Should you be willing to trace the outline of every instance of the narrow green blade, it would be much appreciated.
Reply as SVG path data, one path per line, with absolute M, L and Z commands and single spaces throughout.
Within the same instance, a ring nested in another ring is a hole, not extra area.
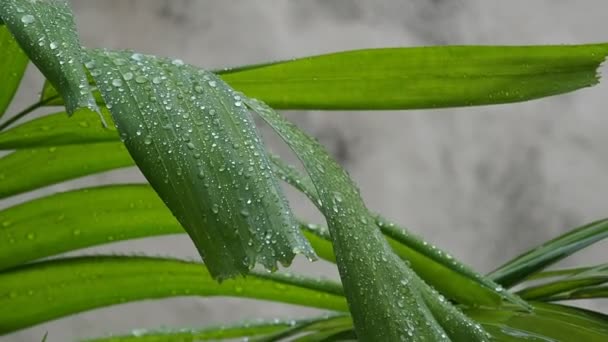
M 72 13 L 67 1 L 62 0 L 40 1 L 18 0 L 4 0 L 0 12 L 0 16 L 25 52 L 33 62 L 62 95 L 68 113 L 72 114 L 81 108 L 97 111 L 97 106 L 89 88 L 89 83 L 81 59 L 81 49 Z
M 98 144 L 76 145 L 18 150 L 0 158 L 0 198 L 3 198 L 56 183 L 95 173 L 133 165 L 132 160 L 121 143 L 100 143 Z
M 522 298 L 529 300 L 540 300 L 545 301 L 551 298 L 567 296 L 568 293 L 592 286 L 601 285 L 608 282 L 608 265 L 599 265 L 599 266 L 576 273 L 560 279 L 529 287 L 519 290 L 518 293 Z
M 9 105 L 20 83 L 28 63 L 28 58 L 8 30 L 6 26 L 0 26 L 0 80 L 2 80 L 2 87 L 0 93 L 0 118 L 2 117 Z
M 454 340 L 485 341 L 487 337 L 484 331 L 429 287 L 400 259 L 392 252 L 362 200 L 358 190 L 344 170 L 334 161 L 320 144 L 261 102 L 247 99 L 248 106 L 262 117 L 283 139 L 299 157 L 309 174 L 319 196 L 318 206 L 327 220 L 342 281 L 358 337 L 364 341 L 423 340 L 444 341 Z
M 241 277 L 224 281 L 220 284 L 213 279 L 202 264 L 168 259 L 137 257 L 107 257 L 85 257 L 54 260 L 32 264 L 2 272 L 0 278 L 0 334 L 4 334 L 42 322 L 87 310 L 116 304 L 140 300 L 178 296 L 229 296 L 262 299 L 330 310 L 345 311 L 347 307 L 344 297 L 309 288 L 295 276 L 291 284 L 274 282 L 268 274 L 263 278 L 253 274 L 245 278 Z
M 492 279 L 498 283 L 506 287 L 510 287 L 515 285 L 537 272 L 596 242 L 608 237 L 608 219 L 604 219 L 582 226 L 530 250 L 511 260 L 487 275 Z
M 502 309 L 498 310 L 479 308 L 465 309 L 465 313 L 480 322 L 496 341 L 514 342 L 527 341 L 550 342 L 559 341 L 608 341 L 608 318 L 604 315 L 576 308 L 552 304 L 533 303 L 534 310 L 530 312 L 523 312 L 515 310 Z
M 525 307 L 527 305 L 521 299 L 506 291 L 500 286 L 489 279 L 475 272 L 465 265 L 461 263 L 445 252 L 408 232 L 404 229 L 377 215 L 375 219 L 376 224 L 383 233 L 395 253 L 403 259 L 408 261 L 413 270 L 423 279 L 448 298 L 462 304 L 476 306 L 498 306 L 502 304 L 503 299 L 515 304 Z M 283 180 L 308 196 L 312 203 L 319 204 L 320 199 L 309 177 L 300 173 L 295 167 L 285 164 L 278 156 L 271 156 L 276 174 Z M 324 237 L 329 240 L 329 234 L 318 229 L 309 229 Z M 326 251 L 324 259 L 335 260 L 332 249 L 331 254 Z
M 6 150 L 41 147 L 104 142 L 119 141 L 119 136 L 114 127 L 111 123 L 108 128 L 103 128 L 100 123 L 98 115 L 91 112 L 78 112 L 73 118 L 67 119 L 65 111 L 40 117 L 5 131 L 0 132 L 0 150 Z M 110 114 L 106 109 L 102 107 L 101 112 L 107 122 L 110 118 Z
M 238 96 L 223 82 L 211 73 L 196 69 L 178 60 L 171 60 L 129 52 L 114 52 L 90 50 L 88 54 L 92 60 L 86 64 L 99 87 L 117 127 L 130 154 L 150 183 L 192 238 L 212 275 L 220 279 L 247 273 L 257 262 L 270 270 L 275 270 L 278 262 L 288 266 L 298 252 L 311 259 L 315 258 L 314 252 L 300 231 L 287 202 L 270 168 L 263 144 L 258 136 L 251 116 Z
M 602 286 L 591 286 L 579 288 L 569 291 L 560 293 L 543 299 L 545 301 L 561 301 L 570 300 L 593 299 L 604 299 L 608 298 L 608 285 L 604 285 Z
M 59 193 L 29 201 L 0 211 L 0 271 L 39 259 L 87 247 L 130 239 L 171 234 L 186 234 L 184 230 L 151 187 L 147 185 L 117 185 L 88 188 Z M 302 223 L 303 234 L 311 240 L 311 244 L 315 250 L 323 256 L 330 243 L 305 229 L 311 225 Z
M 494 104 L 524 101 L 563 93 L 594 85 L 598 82 L 597 69 L 608 53 L 608 44 L 590 44 L 585 45 L 527 46 L 453 46 L 373 49 L 349 51 L 218 71 L 219 75 L 234 88 L 267 103 L 275 108 L 288 109 L 402 109 L 431 108 Z M 43 100 L 57 93 L 48 85 L 44 85 Z
M 277 319 L 269 320 L 259 320 L 247 321 L 231 324 L 194 329 L 193 328 L 152 330 L 140 329 L 134 330 L 131 334 L 97 338 L 82 340 L 85 342 L 177 342 L 212 340 L 219 340 L 241 338 L 249 338 L 261 335 L 265 335 L 288 328 L 318 321 L 330 319 L 326 316 L 315 318 L 292 320 Z

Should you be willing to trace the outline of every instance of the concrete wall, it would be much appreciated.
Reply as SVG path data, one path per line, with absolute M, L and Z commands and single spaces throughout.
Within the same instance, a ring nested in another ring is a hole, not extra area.
M 369 206 L 402 223 L 479 270 L 488 271 L 521 251 L 574 227 L 608 215 L 605 195 L 608 190 L 608 157 L 604 147 L 608 145 L 607 84 L 568 95 L 514 105 L 425 111 L 343 112 L 293 111 L 286 114 L 325 143 L 360 185 Z M 571 43 L 606 41 L 608 2 L 601 0 L 587 1 L 523 0 L 501 1 L 468 0 L 284 1 L 103 0 L 73 0 L 83 43 L 91 47 L 130 48 L 144 52 L 175 57 L 207 68 L 238 65 L 355 48 L 417 45 Z M 241 318 L 307 314 L 312 310 L 240 300 L 184 298 L 124 305 L 66 318 L 4 337 L 0 341 L 38 341 L 48 329 L 50 342 L 55 342 L 138 328 L 198 326 Z M 139 251 L 156 254 L 197 257 L 192 245 L 186 238 L 163 238 L 116 244 L 86 252 L 116 252 Z M 92 184 L 117 181 L 126 182 L 141 179 L 135 170 L 108 173 L 53 187 L 34 195 Z M 606 243 L 568 260 L 567 265 L 606 261 Z M 29 103 L 39 88 L 40 77 L 29 72 L 15 109 Z M 296 267 L 303 273 L 336 276 L 335 270 L 325 263 L 312 264 L 299 260 Z M 302 197 L 289 192 L 296 208 L 304 217 L 319 218 Z M 286 151 L 265 127 L 263 131 L 276 150 Z

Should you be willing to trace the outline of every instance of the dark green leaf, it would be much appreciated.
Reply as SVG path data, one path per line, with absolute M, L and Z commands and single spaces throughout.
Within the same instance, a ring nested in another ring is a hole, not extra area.
M 589 299 L 608 298 L 608 286 L 604 285 L 605 286 L 592 286 L 579 288 L 566 292 L 560 293 L 544 299 L 546 301 L 557 301 L 572 300 Z
M 219 71 L 217 73 L 234 88 L 267 103 L 275 108 L 288 109 L 404 109 L 448 107 L 493 104 L 524 101 L 563 93 L 594 85 L 598 83 L 597 68 L 608 53 L 608 44 L 588 45 L 526 46 L 454 46 L 372 49 L 342 52 Z M 51 87 L 44 85 L 43 98 L 55 95 Z
M 0 80 L 2 80 L 2 87 L 0 93 L 0 117 L 2 117 L 9 105 L 19 85 L 26 68 L 28 61 L 27 57 L 8 30 L 6 26 L 0 26 Z
M 104 128 L 100 125 L 99 116 L 91 112 L 79 112 L 74 117 L 69 119 L 65 117 L 65 112 L 61 112 L 44 116 L 30 121 L 0 133 L 0 150 L 7 150 L 33 147 L 56 146 L 72 144 L 80 144 L 101 142 L 118 141 L 119 136 L 112 124 L 108 128 Z M 106 109 L 103 107 L 101 111 L 107 122 L 110 116 Z
M 381 230 L 395 253 L 403 259 L 408 261 L 413 270 L 423 279 L 448 298 L 462 304 L 469 305 L 498 306 L 505 299 L 511 302 L 526 307 L 525 302 L 508 292 L 503 290 L 501 286 L 478 274 L 443 251 L 377 215 L 374 221 Z M 295 167 L 285 164 L 278 156 L 271 156 L 276 174 L 283 180 L 296 188 L 308 196 L 312 203 L 318 204 L 320 200 L 310 178 L 302 174 Z M 311 227 L 313 231 L 329 240 L 329 233 Z M 325 253 L 324 259 L 334 261 L 333 251 Z
M 320 199 L 318 206 L 327 220 L 342 281 L 358 337 L 365 341 L 422 340 L 445 341 L 451 338 L 458 340 L 478 341 L 487 339 L 484 331 L 429 287 L 392 252 L 362 200 L 358 190 L 344 170 L 334 161 L 320 144 L 261 102 L 247 99 L 247 104 L 265 120 L 285 141 L 299 157 L 309 174 Z
M 60 92 L 64 100 L 67 111 L 70 115 L 82 108 L 97 111 L 97 106 L 89 88 L 89 85 L 81 59 L 81 49 L 72 13 L 67 2 L 62 0 L 40 1 L 18 0 L 4 0 L 0 12 L 0 16 L 21 46 L 24 51 L 45 76 Z
M 60 317 L 95 308 L 138 300 L 170 297 L 175 296 L 230 296 L 262 299 L 325 309 L 342 311 L 347 310 L 346 301 L 340 296 L 307 288 L 306 284 L 300 284 L 300 277 L 294 277 L 292 284 L 277 283 L 268 276 L 261 278 L 253 274 L 245 278 L 230 279 L 218 284 L 209 274 L 203 264 L 169 259 L 134 257 L 81 257 L 47 261 L 23 266 L 0 273 L 0 334 L 5 334 L 29 326 Z
M 582 226 L 543 244 L 509 261 L 488 275 L 492 279 L 498 283 L 506 287 L 510 287 L 515 285 L 537 272 L 558 261 L 596 242 L 608 237 L 608 219 L 604 219 Z
M 268 342 L 293 340 L 293 337 L 312 331 L 313 333 L 318 332 L 341 330 L 347 330 L 352 328 L 352 319 L 347 315 L 340 314 L 338 315 L 332 315 L 318 318 L 315 320 L 309 320 L 296 324 L 291 327 L 275 333 L 265 336 L 251 339 L 252 342 Z
M 150 183 L 188 232 L 204 259 L 211 274 L 219 279 L 245 274 L 258 263 L 271 270 L 277 269 L 277 262 L 289 266 L 296 253 L 302 253 L 310 259 L 315 259 L 314 251 L 302 235 L 270 167 L 263 144 L 257 134 L 251 115 L 246 109 L 242 101 L 227 85 L 211 73 L 191 67 L 178 60 L 173 61 L 145 55 L 123 52 L 89 51 L 91 62 L 87 63 L 129 151 L 138 166 Z
M 76 145 L 18 150 L 0 158 L 0 198 L 6 197 L 63 181 L 95 173 L 132 165 L 132 160 L 121 143 L 100 143 L 98 144 Z

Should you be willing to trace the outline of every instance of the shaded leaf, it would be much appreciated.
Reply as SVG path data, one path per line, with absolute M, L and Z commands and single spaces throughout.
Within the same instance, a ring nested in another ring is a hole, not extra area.
M 527 304 L 517 297 L 506 291 L 502 287 L 477 273 L 458 261 L 448 254 L 376 214 L 375 219 L 376 224 L 384 234 L 394 252 L 403 259 L 408 261 L 413 270 L 423 279 L 448 298 L 462 304 L 472 305 L 497 306 L 501 304 L 503 299 L 526 308 Z M 317 204 L 321 201 L 309 177 L 302 174 L 294 167 L 286 164 L 277 156 L 271 156 L 275 172 L 280 178 L 308 196 L 312 203 Z M 317 228 L 313 227 L 308 229 L 329 240 L 329 233 L 321 231 Z M 325 260 L 335 260 L 332 249 L 332 253 L 326 252 Z
M 76 145 L 18 150 L 0 158 L 0 199 L 13 195 L 67 180 L 95 173 L 132 165 L 132 161 L 121 143 L 100 143 L 98 144 Z
M 247 277 L 227 280 L 219 284 L 213 279 L 202 264 L 169 259 L 137 257 L 80 257 L 54 260 L 27 265 L 0 273 L 0 322 L 0 334 L 5 334 L 29 326 L 60 317 L 95 308 L 138 300 L 179 296 L 229 296 L 255 298 L 339 311 L 347 310 L 345 298 L 333 294 L 310 289 L 299 283 L 300 277 L 294 277 L 291 284 L 273 282 L 267 274 L 264 279 L 253 274 Z
M 570 291 L 559 293 L 543 299 L 545 301 L 557 301 L 572 300 L 589 299 L 608 298 L 608 286 L 604 285 L 600 286 L 596 286 L 580 287 Z
M 97 111 L 97 106 L 89 88 L 89 85 L 81 59 L 81 49 L 72 13 L 67 2 L 63 0 L 37 1 L 20 0 L 4 0 L 0 9 L 0 15 L 22 48 L 32 61 L 62 95 L 68 113 L 72 114 L 81 108 Z
M 329 155 L 321 145 L 261 102 L 247 99 L 247 104 L 273 128 L 293 150 L 303 163 L 315 186 L 320 200 L 318 207 L 326 218 L 332 240 L 340 274 L 358 337 L 363 341 L 423 340 L 446 341 L 450 338 L 474 341 L 482 341 L 488 339 L 484 331 L 429 287 L 393 253 L 375 224 L 374 219 L 365 206 L 356 187 L 346 173 Z
M 90 50 L 88 53 L 91 59 L 87 66 L 101 91 L 126 146 L 139 168 L 191 237 L 213 276 L 221 279 L 247 273 L 258 262 L 271 271 L 277 268 L 277 262 L 289 266 L 296 253 L 302 253 L 310 259 L 315 258 L 314 252 L 302 235 L 269 165 L 263 145 L 255 129 L 253 120 L 240 99 L 228 86 L 214 75 L 176 61 L 138 54 Z
M 28 57 L 23 51 L 14 39 L 12 35 L 8 30 L 6 26 L 0 26 L 0 80 L 2 80 L 2 89 L 0 92 L 0 118 L 2 117 L 9 105 L 20 83 L 28 63 Z
M 0 133 L 0 150 L 7 150 L 33 147 L 54 146 L 103 142 L 118 141 L 119 137 L 113 125 L 106 128 L 101 127 L 98 115 L 91 112 L 80 112 L 71 119 L 66 119 L 65 112 L 61 112 L 44 116 L 30 121 Z M 110 116 L 106 109 L 102 108 L 100 113 L 108 120 Z
M 532 249 L 509 261 L 492 272 L 488 274 L 490 278 L 506 287 L 513 286 L 537 272 L 594 243 L 608 237 L 608 219 L 604 219 L 582 226 Z
M 280 109 L 405 109 L 449 107 L 506 103 L 524 101 L 563 93 L 594 85 L 598 82 L 597 69 L 608 53 L 608 44 L 528 46 L 452 46 L 372 49 L 349 51 L 217 71 L 218 75 L 234 88 Z M 53 88 L 45 85 L 43 92 L 43 99 L 54 95 Z

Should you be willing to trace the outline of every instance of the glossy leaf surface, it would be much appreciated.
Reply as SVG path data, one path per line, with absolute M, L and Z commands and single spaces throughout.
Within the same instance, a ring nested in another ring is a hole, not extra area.
M 0 9 L 0 17 L 19 43 L 21 47 L 33 62 L 60 93 L 63 98 L 68 113 L 72 114 L 81 108 L 97 111 L 97 106 L 92 95 L 81 58 L 81 48 L 77 34 L 73 16 L 67 1 L 61 0 L 40 1 L 18 0 L 4 0 Z
M 274 282 L 268 274 L 263 278 L 254 275 L 225 281 L 219 284 L 213 279 L 202 264 L 169 259 L 137 257 L 81 257 L 54 260 L 23 266 L 0 273 L 0 322 L 0 334 L 5 334 L 32 325 L 82 311 L 105 306 L 139 300 L 180 296 L 229 296 L 255 298 L 339 311 L 347 310 L 346 303 L 343 297 L 314 289 L 309 289 L 296 276 L 291 284 Z

